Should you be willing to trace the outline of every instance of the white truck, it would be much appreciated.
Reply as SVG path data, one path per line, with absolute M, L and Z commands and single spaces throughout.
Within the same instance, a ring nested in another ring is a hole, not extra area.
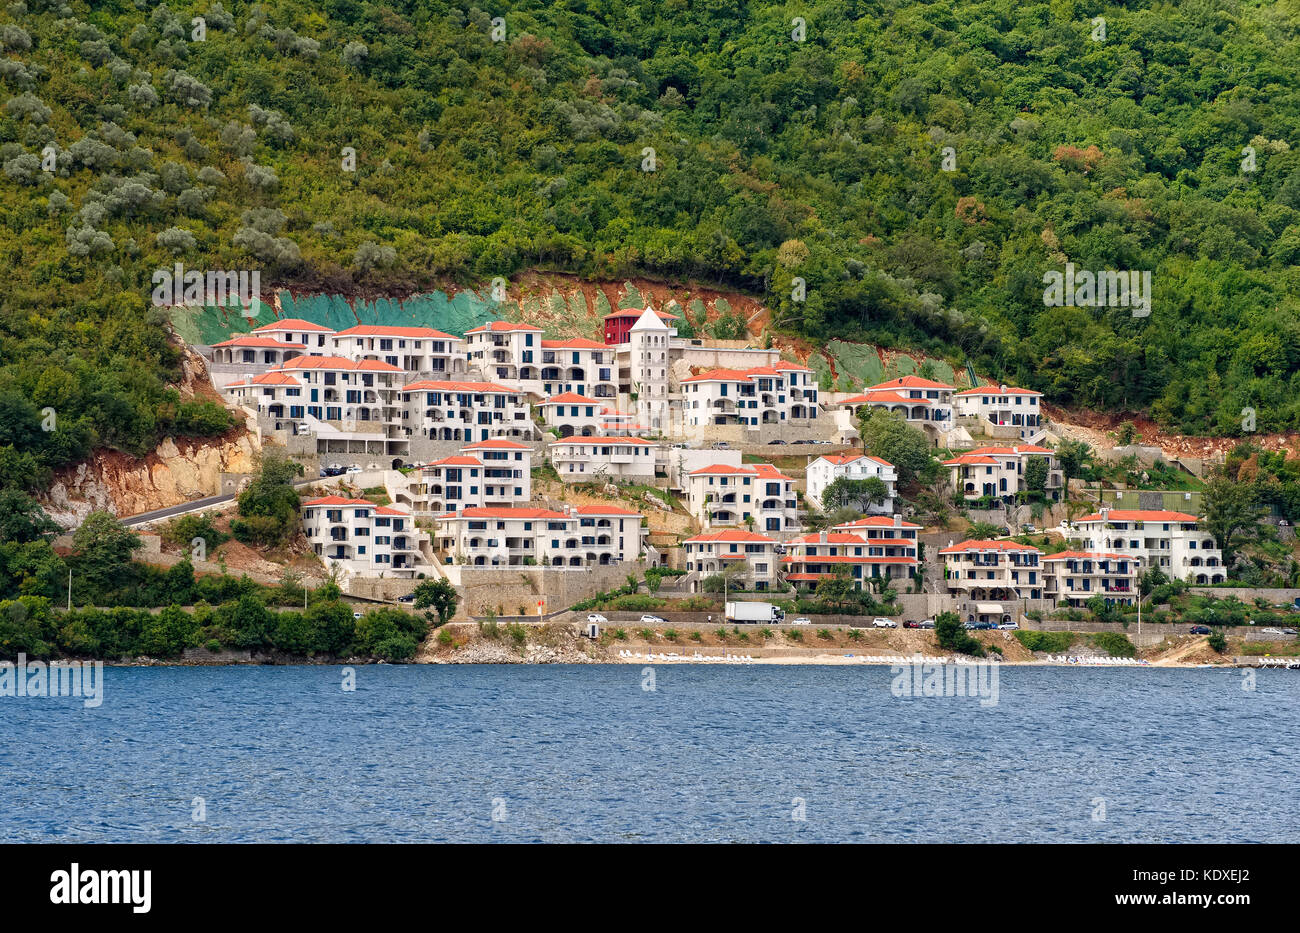
M 783 609 L 765 602 L 739 601 L 735 602 L 727 601 L 725 605 L 725 620 L 732 623 L 779 623 L 784 621 L 785 613 Z

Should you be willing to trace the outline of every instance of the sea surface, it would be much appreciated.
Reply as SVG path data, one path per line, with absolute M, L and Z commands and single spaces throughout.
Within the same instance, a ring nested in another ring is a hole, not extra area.
M 1300 842 L 1300 824 L 1290 817 L 1300 779 L 1300 672 L 1259 671 L 1252 691 L 1239 670 L 1001 668 L 996 706 L 968 697 L 896 697 L 889 667 L 865 667 L 523 666 L 377 666 L 355 668 L 355 691 L 344 691 L 341 667 L 107 668 L 103 704 L 94 709 L 73 698 L 0 698 L 0 841 L 205 842 L 608 842 Z

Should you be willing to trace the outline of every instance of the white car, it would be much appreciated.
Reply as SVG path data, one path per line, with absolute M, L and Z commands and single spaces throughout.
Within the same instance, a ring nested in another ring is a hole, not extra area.
M 997 625 L 999 630 L 1019 630 L 1019 625 L 1015 622 L 1008 622 Z
M 667 620 L 654 615 L 649 614 L 641 616 L 640 620 L 640 624 L 653 625 L 663 625 L 668 624 Z M 592 621 L 591 616 L 588 621 Z
M 363 613 L 359 611 L 353 611 L 353 617 L 355 620 L 359 620 L 363 618 Z
M 790 624 L 795 625 L 811 625 L 811 620 L 806 617 L 799 617 L 792 620 Z
M 1282 635 L 1284 634 L 1282 630 L 1278 628 L 1273 627 L 1269 627 L 1261 630 L 1261 634 L 1278 635 Z
M 587 622 L 604 625 L 608 623 L 607 618 L 602 615 L 597 613 L 587 615 Z
M 362 467 L 353 465 L 346 470 L 346 473 L 350 474 L 363 472 Z
M 873 621 L 873 626 L 877 628 L 897 628 L 897 623 L 890 619 L 877 617 Z

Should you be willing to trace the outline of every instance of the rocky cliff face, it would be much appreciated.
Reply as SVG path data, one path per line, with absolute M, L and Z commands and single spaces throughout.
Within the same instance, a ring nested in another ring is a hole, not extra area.
M 47 510 L 54 519 L 67 527 L 75 526 L 92 511 L 103 509 L 122 516 L 173 506 L 190 500 L 229 491 L 220 489 L 220 473 L 252 473 L 260 446 L 257 438 L 243 427 L 219 439 L 179 440 L 167 439 L 145 458 L 138 459 L 116 451 L 99 451 L 87 461 L 57 474 L 47 496 Z

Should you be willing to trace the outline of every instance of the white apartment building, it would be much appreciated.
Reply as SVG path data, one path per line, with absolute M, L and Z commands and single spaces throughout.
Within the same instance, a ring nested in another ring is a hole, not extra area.
M 501 321 L 493 321 L 465 332 L 465 337 L 469 367 L 480 372 L 483 378 L 539 397 L 545 394 L 541 389 L 542 329 L 531 325 Z
M 635 561 L 642 555 L 644 535 L 641 516 L 637 513 L 611 506 L 567 506 L 563 511 L 517 507 L 469 508 L 436 516 L 436 547 L 444 562 L 476 566 L 538 565 L 575 568 Z
M 370 577 L 386 576 L 413 577 L 423 562 L 420 545 L 424 535 L 416 526 L 410 514 L 400 509 L 376 505 L 366 500 L 328 496 L 303 502 L 302 524 L 304 533 L 314 552 L 326 566 L 338 566 L 347 572 Z
M 919 558 L 918 535 L 922 526 L 902 519 L 901 515 L 895 514 L 888 516 L 870 516 L 833 526 L 832 531 L 854 534 L 864 538 L 873 547 L 879 547 L 881 556 L 890 557 L 909 557 L 915 560 Z
M 433 440 L 474 441 L 500 436 L 530 438 L 534 433 L 526 396 L 521 390 L 492 383 L 433 380 L 423 380 L 403 386 L 402 393 L 407 413 L 403 422 L 408 432 Z
M 655 434 L 667 431 L 670 424 L 670 341 L 677 331 L 659 314 L 648 306 L 629 332 L 629 342 L 625 345 L 628 364 L 630 396 L 635 403 L 637 420 Z
M 1142 571 L 1141 558 L 1131 555 L 1091 551 L 1066 551 L 1042 557 L 1045 584 L 1044 597 L 1074 607 L 1083 607 L 1092 597 L 1101 597 L 1107 604 L 1134 605 L 1139 588 L 1139 579 Z
M 356 360 L 378 360 L 399 368 L 412 378 L 426 378 L 446 380 L 465 380 L 467 371 L 467 351 L 464 339 L 431 328 L 376 325 L 359 325 L 329 335 L 328 339 L 334 355 Z
M 599 342 L 583 338 L 564 340 L 541 340 L 541 394 L 548 397 L 565 393 L 572 393 L 597 399 L 606 406 L 615 405 L 618 394 L 618 365 L 615 348 Z
M 502 438 L 494 438 L 466 445 L 458 454 L 428 463 L 407 477 L 409 497 L 416 512 L 440 513 L 473 507 L 524 506 L 531 500 L 531 448 Z
M 562 438 L 573 436 L 587 436 L 635 433 L 641 426 L 633 423 L 633 417 L 609 407 L 600 401 L 571 392 L 565 392 L 546 399 L 539 404 L 545 424 L 558 430 Z
M 566 482 L 648 482 L 654 479 L 657 465 L 666 463 L 662 445 L 641 438 L 616 436 L 606 437 L 589 437 L 571 436 L 551 441 L 549 449 L 550 459 L 561 479 Z
M 389 364 L 372 360 L 356 361 L 334 356 L 298 356 L 269 371 L 225 385 L 223 392 L 235 404 L 250 408 L 274 421 L 277 429 L 290 429 L 299 434 L 316 434 L 318 454 L 367 454 L 400 461 L 410 452 L 407 434 L 403 427 L 406 418 L 401 389 L 401 370 Z
M 897 471 L 892 463 L 880 458 L 862 454 L 844 454 L 840 455 L 823 455 L 809 461 L 806 473 L 807 488 L 806 497 L 808 501 L 824 511 L 830 508 L 838 507 L 838 503 L 824 503 L 821 495 L 831 483 L 838 479 L 858 481 L 873 478 L 879 479 L 886 487 L 888 495 L 883 501 L 871 503 L 866 512 L 892 515 L 896 496 Z
M 779 558 L 776 550 L 778 543 L 773 539 L 764 535 L 736 529 L 703 533 L 689 538 L 683 544 L 687 573 L 696 575 L 691 581 L 692 592 L 699 592 L 702 579 L 733 569 L 739 564 L 744 565 L 728 579 L 728 586 L 734 590 L 744 589 L 760 591 L 784 589 L 779 580 Z
M 953 427 L 954 410 L 953 399 L 954 387 L 917 376 L 905 376 L 869 387 L 860 394 L 836 403 L 839 407 L 855 412 L 863 408 L 880 409 L 900 414 L 909 424 L 930 432 L 933 440 L 935 432 L 946 433 Z
M 1064 476 L 1057 463 L 1054 452 L 1048 448 L 1027 444 L 1007 447 L 995 446 L 981 447 L 945 461 L 943 465 L 949 468 L 953 489 L 968 502 L 987 496 L 1011 500 L 1018 493 L 1027 492 L 1026 469 L 1032 458 L 1040 458 L 1048 462 L 1044 493 L 1048 500 L 1060 500 L 1064 486 Z
M 915 538 L 868 539 L 865 534 L 832 530 L 794 538 L 786 543 L 787 554 L 782 561 L 786 581 L 799 587 L 814 587 L 821 579 L 835 575 L 841 566 L 846 566 L 856 589 L 869 589 L 871 579 L 888 580 L 906 579 L 914 573 L 919 565 Z M 902 531 L 901 526 L 890 526 L 897 530 Z
M 1071 525 L 1063 524 L 1060 530 L 1068 540 L 1081 542 L 1083 550 L 1125 554 L 1142 560 L 1144 569 L 1159 569 L 1167 576 L 1198 584 L 1222 583 L 1228 578 L 1220 547 L 1209 533 L 1199 528 L 1199 519 L 1192 514 L 1160 510 L 1111 510 L 1103 508 L 1100 512 L 1084 516 Z
M 764 424 L 809 423 L 818 418 L 817 387 L 812 369 L 782 361 L 773 365 L 742 370 L 716 369 L 685 378 L 681 382 L 685 411 L 685 422 L 688 427 L 735 424 L 756 427 Z
M 1039 549 L 1008 540 L 969 540 L 939 550 L 945 561 L 945 587 L 949 594 L 966 601 L 966 621 L 988 621 L 1001 622 L 1008 613 L 1005 604 L 1023 600 L 1044 598 L 1044 576 Z
M 243 334 L 212 345 L 211 350 L 213 363 L 238 364 L 271 367 L 276 366 L 294 357 L 308 354 L 309 349 L 306 345 L 281 342 L 270 336 L 261 336 L 253 334 Z
M 1001 385 L 978 387 L 957 392 L 953 396 L 954 409 L 957 416 L 977 418 L 993 426 L 1018 428 L 1020 439 L 1029 439 L 1038 434 L 1042 426 L 1041 406 L 1042 392 Z
M 301 319 L 289 318 L 280 320 L 252 329 L 251 335 L 270 338 L 287 345 L 299 345 L 307 348 L 302 355 L 330 355 L 329 336 L 335 333 L 328 327 Z
M 689 510 L 703 528 L 718 526 L 746 524 L 751 518 L 753 528 L 768 533 L 794 532 L 800 530 L 794 481 L 769 464 L 731 466 L 715 464 L 689 472 L 687 476 L 687 500 Z

